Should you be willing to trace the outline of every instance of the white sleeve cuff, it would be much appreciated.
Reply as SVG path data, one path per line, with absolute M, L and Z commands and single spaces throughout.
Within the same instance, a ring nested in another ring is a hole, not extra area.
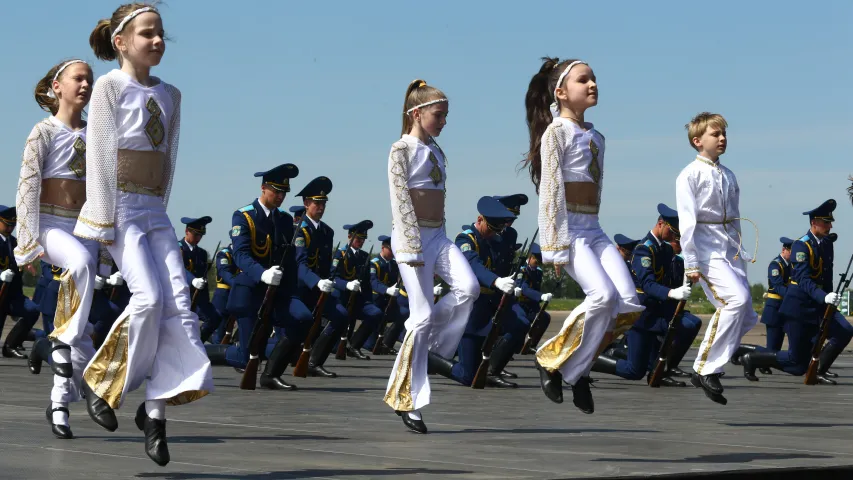
M 413 266 L 420 266 L 424 265 L 423 253 L 395 253 L 395 259 L 398 264 L 405 264 Z
M 16 247 L 14 253 L 16 264 L 19 266 L 23 266 L 31 263 L 39 258 L 44 252 L 43 247 L 37 243 L 36 243 L 34 247 L 29 251 L 25 253 L 21 253 L 21 246 Z
M 114 242 L 115 234 L 114 227 L 106 227 L 96 228 L 89 225 L 78 219 L 73 232 L 74 235 L 80 238 L 98 241 L 100 243 L 110 245 Z
M 566 265 L 570 263 L 571 257 L 571 248 L 566 248 L 568 249 L 553 251 L 542 251 L 543 263 L 551 263 L 557 265 Z

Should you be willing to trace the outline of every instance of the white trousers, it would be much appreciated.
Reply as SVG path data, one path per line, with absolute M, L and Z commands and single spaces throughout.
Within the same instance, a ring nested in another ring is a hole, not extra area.
M 68 270 L 60 279 L 60 288 L 54 323 L 55 330 L 50 334 L 50 339 L 73 347 L 84 335 L 88 323 L 99 259 L 99 245 L 97 241 L 81 239 L 72 235 L 76 219 L 43 214 L 39 218 L 39 242 L 44 249 L 43 261 Z
M 565 271 L 579 284 L 586 296 L 584 300 L 565 320 L 563 326 L 556 336 L 546 341 L 537 351 L 537 359 L 542 366 L 551 371 L 559 370 L 567 383 L 574 384 L 580 377 L 588 375 L 604 335 L 616 325 L 617 317 L 621 317 L 619 323 L 632 323 L 644 309 L 637 298 L 635 285 L 624 261 L 615 246 L 600 228 L 572 232 L 573 240 L 571 246 L 570 263 L 564 266 Z
M 39 220 L 40 231 L 38 242 L 44 249 L 43 261 L 67 270 L 60 279 L 59 297 L 54 318 L 54 330 L 49 337 L 54 343 L 59 342 L 71 346 L 72 379 L 54 375 L 54 383 L 51 393 L 51 400 L 55 402 L 68 403 L 80 400 L 80 386 L 84 369 L 95 353 L 90 336 L 93 330 L 88 322 L 99 258 L 99 245 L 97 241 L 81 239 L 72 235 L 76 219 L 46 214 L 41 214 Z
M 113 325 L 104 343 L 87 367 L 84 378 L 95 393 L 113 408 L 119 408 L 127 393 L 136 389 L 147 379 L 146 400 L 164 400 L 173 405 L 188 403 L 204 396 L 213 390 L 212 370 L 200 338 L 198 318 L 190 309 L 191 302 L 182 257 L 173 228 L 160 197 L 118 192 L 116 213 L 116 240 L 108 248 L 132 294 L 129 304 Z
M 428 351 L 433 351 L 445 358 L 451 358 L 456 350 L 463 334 L 474 302 L 479 295 L 479 284 L 467 260 L 457 246 L 446 237 L 445 228 L 422 228 L 420 230 L 425 266 L 413 267 L 403 264 L 399 265 L 401 277 L 408 294 L 410 314 L 405 323 L 407 333 L 394 364 L 393 370 L 386 389 L 385 402 L 395 410 L 406 411 L 418 410 L 430 403 L 430 387 L 427 372 Z M 437 275 L 450 285 L 450 292 L 433 305 L 433 275 Z M 392 251 L 398 247 L 392 242 Z
M 699 264 L 701 279 L 700 281 L 708 299 L 717 309 L 707 328 L 693 368 L 700 376 L 724 372 L 724 367 L 739 346 L 742 338 L 758 321 L 758 315 L 753 309 L 750 289 L 747 278 L 745 264 L 741 259 L 731 262 L 725 259 L 713 258 L 706 264 Z

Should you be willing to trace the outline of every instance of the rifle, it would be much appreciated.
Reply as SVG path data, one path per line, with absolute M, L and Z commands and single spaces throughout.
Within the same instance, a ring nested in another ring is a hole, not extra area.
M 837 309 L 835 305 L 831 304 L 826 306 L 826 308 L 820 326 L 818 338 L 813 347 L 810 363 L 806 372 L 804 382 L 805 385 L 813 385 L 817 384 L 817 374 L 819 363 L 819 357 L 828 336 L 830 323 Z M 839 295 L 848 288 L 851 282 L 850 271 L 853 260 L 852 255 L 846 270 L 841 276 L 840 280 L 835 293 Z
M 203 278 L 207 281 L 209 271 L 211 267 L 215 260 L 215 257 L 218 252 L 221 245 L 221 240 L 217 245 L 213 255 L 210 260 L 207 264 Z M 195 311 L 197 305 L 198 297 L 200 290 L 196 289 L 192 296 L 191 303 L 191 311 Z
M 536 315 L 527 334 L 525 342 L 520 352 L 523 356 L 529 352 L 534 352 L 536 347 L 540 341 L 545 332 L 545 329 L 539 326 L 543 323 L 541 319 L 543 313 L 547 310 L 550 300 L 542 305 Z M 561 275 L 557 280 L 554 290 L 558 292 L 561 288 L 563 280 Z
M 230 345 L 232 339 L 234 326 L 236 322 L 236 318 L 232 313 L 228 319 L 226 324 L 225 331 L 226 332 L 222 339 L 220 343 L 222 345 Z
M 384 332 L 387 326 L 388 318 L 388 314 L 393 303 L 396 304 L 397 298 L 396 296 L 388 299 L 388 302 L 385 307 L 378 332 L 377 338 L 372 351 L 373 355 L 378 355 L 382 349 L 382 342 L 384 338 Z M 394 285 L 398 285 L 401 281 L 401 275 L 398 273 L 397 279 Z
M 666 335 L 659 351 L 658 359 L 655 368 L 649 377 L 648 384 L 651 388 L 659 388 L 666 366 L 668 357 L 671 350 L 672 346 L 679 323 L 683 315 L 684 309 L 687 303 L 687 299 L 678 302 L 673 317 L 669 323 Z M 692 283 L 688 281 L 686 284 L 692 287 Z
M 509 303 L 509 298 L 515 295 L 513 291 L 508 293 L 503 293 L 498 307 L 491 319 L 492 327 L 487 336 L 482 348 L 482 359 L 472 382 L 471 387 L 475 389 L 484 389 L 488 372 L 489 361 L 492 350 L 498 338 L 502 314 L 504 310 Z M 513 263 L 511 272 L 517 271 L 515 283 L 517 287 L 517 279 L 521 274 L 520 267 L 516 265 L 519 263 L 518 258 Z M 526 239 L 523 247 L 527 247 L 527 251 L 523 258 L 529 258 L 529 248 Z M 538 227 L 530 244 L 532 247 L 532 243 L 538 233 Z
M 350 292 L 347 309 L 349 318 L 349 323 L 346 335 L 341 337 L 337 349 L 335 358 L 339 360 L 346 360 L 346 349 L 348 340 L 352 337 L 357 319 L 355 309 L 357 299 L 364 293 L 360 291 L 358 292 Z M 373 250 L 372 246 L 368 254 L 366 263 L 361 268 L 356 271 L 356 278 L 362 283 L 363 270 L 370 262 Z
M 278 286 L 269 285 L 258 313 L 258 317 L 251 334 L 249 345 L 249 359 L 242 376 L 240 384 L 240 389 L 245 390 L 255 390 L 257 379 L 257 372 L 260 361 L 260 354 L 265 351 L 266 346 L 269 335 L 269 318 L 274 302 L 275 296 Z M 286 261 L 288 252 L 295 241 L 299 229 L 295 229 L 294 235 L 290 242 L 285 246 L 279 265 L 283 269 Z M 277 239 L 278 235 L 274 234 L 273 238 Z
M 292 372 L 293 376 L 304 378 L 307 376 L 307 372 L 314 339 L 318 336 L 318 332 L 322 322 L 323 312 L 325 303 L 328 293 L 322 291 L 312 314 L 314 321 L 304 342 L 303 349 L 297 362 Z M 334 266 L 329 279 L 333 281 L 337 276 L 337 272 L 341 262 L 340 261 Z M 340 243 L 339 241 L 333 252 L 337 250 Z M 350 249 L 351 240 L 346 248 Z

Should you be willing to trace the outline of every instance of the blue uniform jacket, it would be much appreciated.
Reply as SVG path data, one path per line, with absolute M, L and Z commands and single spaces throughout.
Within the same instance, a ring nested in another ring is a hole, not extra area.
M 191 281 L 195 278 L 203 278 L 207 267 L 208 257 L 207 251 L 196 245 L 192 250 L 184 238 L 178 241 L 182 254 L 186 278 L 188 284 L 195 291 Z M 202 291 L 202 295 L 208 291 L 207 287 Z
M 241 270 L 235 266 L 233 259 L 233 254 L 231 248 L 227 246 L 216 253 L 215 259 L 215 263 L 217 275 L 216 280 L 218 289 L 230 289 L 234 284 L 235 277 Z
M 353 280 L 360 280 L 362 285 L 362 291 L 358 293 L 361 297 L 361 303 L 372 301 L 372 292 L 367 287 L 369 283 L 368 260 L 368 253 L 362 250 L 354 250 L 348 246 L 342 249 L 338 249 L 334 254 L 329 279 L 336 270 L 334 282 L 342 304 L 347 304 L 352 293 L 346 287 L 349 282 Z
M 650 231 L 643 241 L 636 246 L 633 251 L 631 267 L 636 277 L 637 288 L 642 291 L 644 298 L 643 303 L 646 308 L 635 323 L 638 328 L 651 331 L 666 331 L 667 326 L 675 307 L 675 302 L 669 300 L 668 294 L 671 289 L 668 285 L 671 280 L 673 257 L 674 253 L 671 246 L 664 242 L 658 242 Z
M 232 216 L 232 226 L 231 237 L 233 262 L 241 272 L 234 276 L 232 283 L 254 287 L 261 283 L 261 277 L 264 271 L 282 262 L 283 249 L 292 240 L 294 231 L 293 220 L 290 214 L 280 209 L 272 209 L 268 217 L 257 199 L 253 203 L 234 212 Z M 293 291 L 296 287 L 297 278 L 296 253 L 291 246 L 282 266 L 283 275 L 278 291 Z
M 540 291 L 543 277 L 543 272 L 540 267 L 532 268 L 527 264 L 521 271 L 521 282 L 520 286 L 522 290 L 522 297 L 519 299 L 521 304 L 526 310 L 531 309 L 536 309 L 538 310 L 542 295 Z
M 374 303 L 381 304 L 387 299 L 386 295 L 387 288 L 398 282 L 399 270 L 397 263 L 394 259 L 386 260 L 380 255 L 371 260 L 370 271 L 370 280 L 374 301 Z M 399 288 L 403 285 L 396 285 Z
M 833 264 L 834 256 L 833 243 L 827 239 L 818 242 L 817 238 L 810 232 L 792 243 L 791 260 L 791 274 L 790 283 L 784 295 L 779 311 L 788 320 L 801 321 L 818 324 L 822 317 L 826 307 L 824 300 L 827 293 L 833 291 Z
M 295 241 L 296 255 L 296 260 L 298 267 L 298 281 L 299 287 L 303 294 L 315 288 L 320 279 L 325 278 L 332 266 L 332 255 L 334 232 L 329 226 L 320 221 L 317 229 L 308 218 L 304 217 L 299 227 Z
M 492 270 L 495 266 L 495 261 L 491 246 L 492 242 L 484 240 L 477 229 L 472 227 L 458 234 L 455 240 L 455 243 L 469 262 L 472 269 L 481 286 L 481 292 L 480 299 L 486 295 L 495 293 L 493 286 L 495 280 L 500 277 Z

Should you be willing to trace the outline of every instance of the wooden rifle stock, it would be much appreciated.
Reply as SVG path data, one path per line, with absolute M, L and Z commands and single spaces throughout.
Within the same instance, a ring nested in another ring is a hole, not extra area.
M 257 373 L 260 361 L 260 354 L 265 351 L 267 342 L 269 335 L 268 329 L 270 313 L 277 288 L 276 286 L 270 285 L 267 289 L 259 314 L 259 318 L 254 327 L 252 332 L 249 351 L 250 357 L 242 376 L 240 384 L 240 389 L 245 390 L 255 390 L 257 381 Z
M 498 335 L 500 328 L 500 319 L 503 311 L 508 303 L 507 299 L 511 294 L 504 293 L 497 309 L 491 320 L 492 326 L 483 345 L 481 362 L 472 381 L 471 388 L 478 389 L 484 389 L 488 373 L 489 362 L 492 349 L 497 340 Z
M 540 326 L 544 323 L 541 319 L 542 314 L 547 308 L 550 302 L 551 301 L 546 301 L 541 306 L 531 325 L 521 350 L 521 354 L 524 355 L 531 349 L 536 347 L 544 333 L 544 329 Z
M 827 305 L 820 326 L 820 333 L 818 339 L 814 344 L 809 364 L 804 377 L 804 385 L 817 385 L 817 376 L 819 364 L 819 357 L 828 336 L 829 324 L 836 311 L 835 305 Z
M 304 343 L 302 352 L 292 372 L 293 376 L 304 378 L 306 377 L 312 348 L 313 340 L 317 335 L 319 329 L 322 323 L 323 312 L 326 299 L 328 295 L 326 292 L 322 292 L 313 311 L 313 315 L 314 321 Z
M 649 378 L 648 385 L 653 388 L 659 388 L 664 373 L 672 343 L 674 341 L 676 329 L 685 308 L 687 301 L 686 299 L 678 302 L 674 315 L 669 324 L 667 332 L 664 340 L 659 351 L 658 359 L 654 369 Z
M 811 358 L 805 375 L 804 382 L 805 385 L 813 385 L 817 384 L 817 378 L 819 363 L 819 357 L 828 336 L 829 326 L 832 319 L 837 309 L 835 305 L 829 304 L 826 308 L 820 326 L 818 338 L 813 347 Z M 853 263 L 853 257 L 852 255 L 846 270 L 840 277 L 841 277 L 835 293 L 839 295 L 851 284 L 850 270 Z
M 236 322 L 236 318 L 233 314 L 228 317 L 225 329 L 225 334 L 222 339 L 220 343 L 222 345 L 230 345 L 233 335 L 234 326 Z

